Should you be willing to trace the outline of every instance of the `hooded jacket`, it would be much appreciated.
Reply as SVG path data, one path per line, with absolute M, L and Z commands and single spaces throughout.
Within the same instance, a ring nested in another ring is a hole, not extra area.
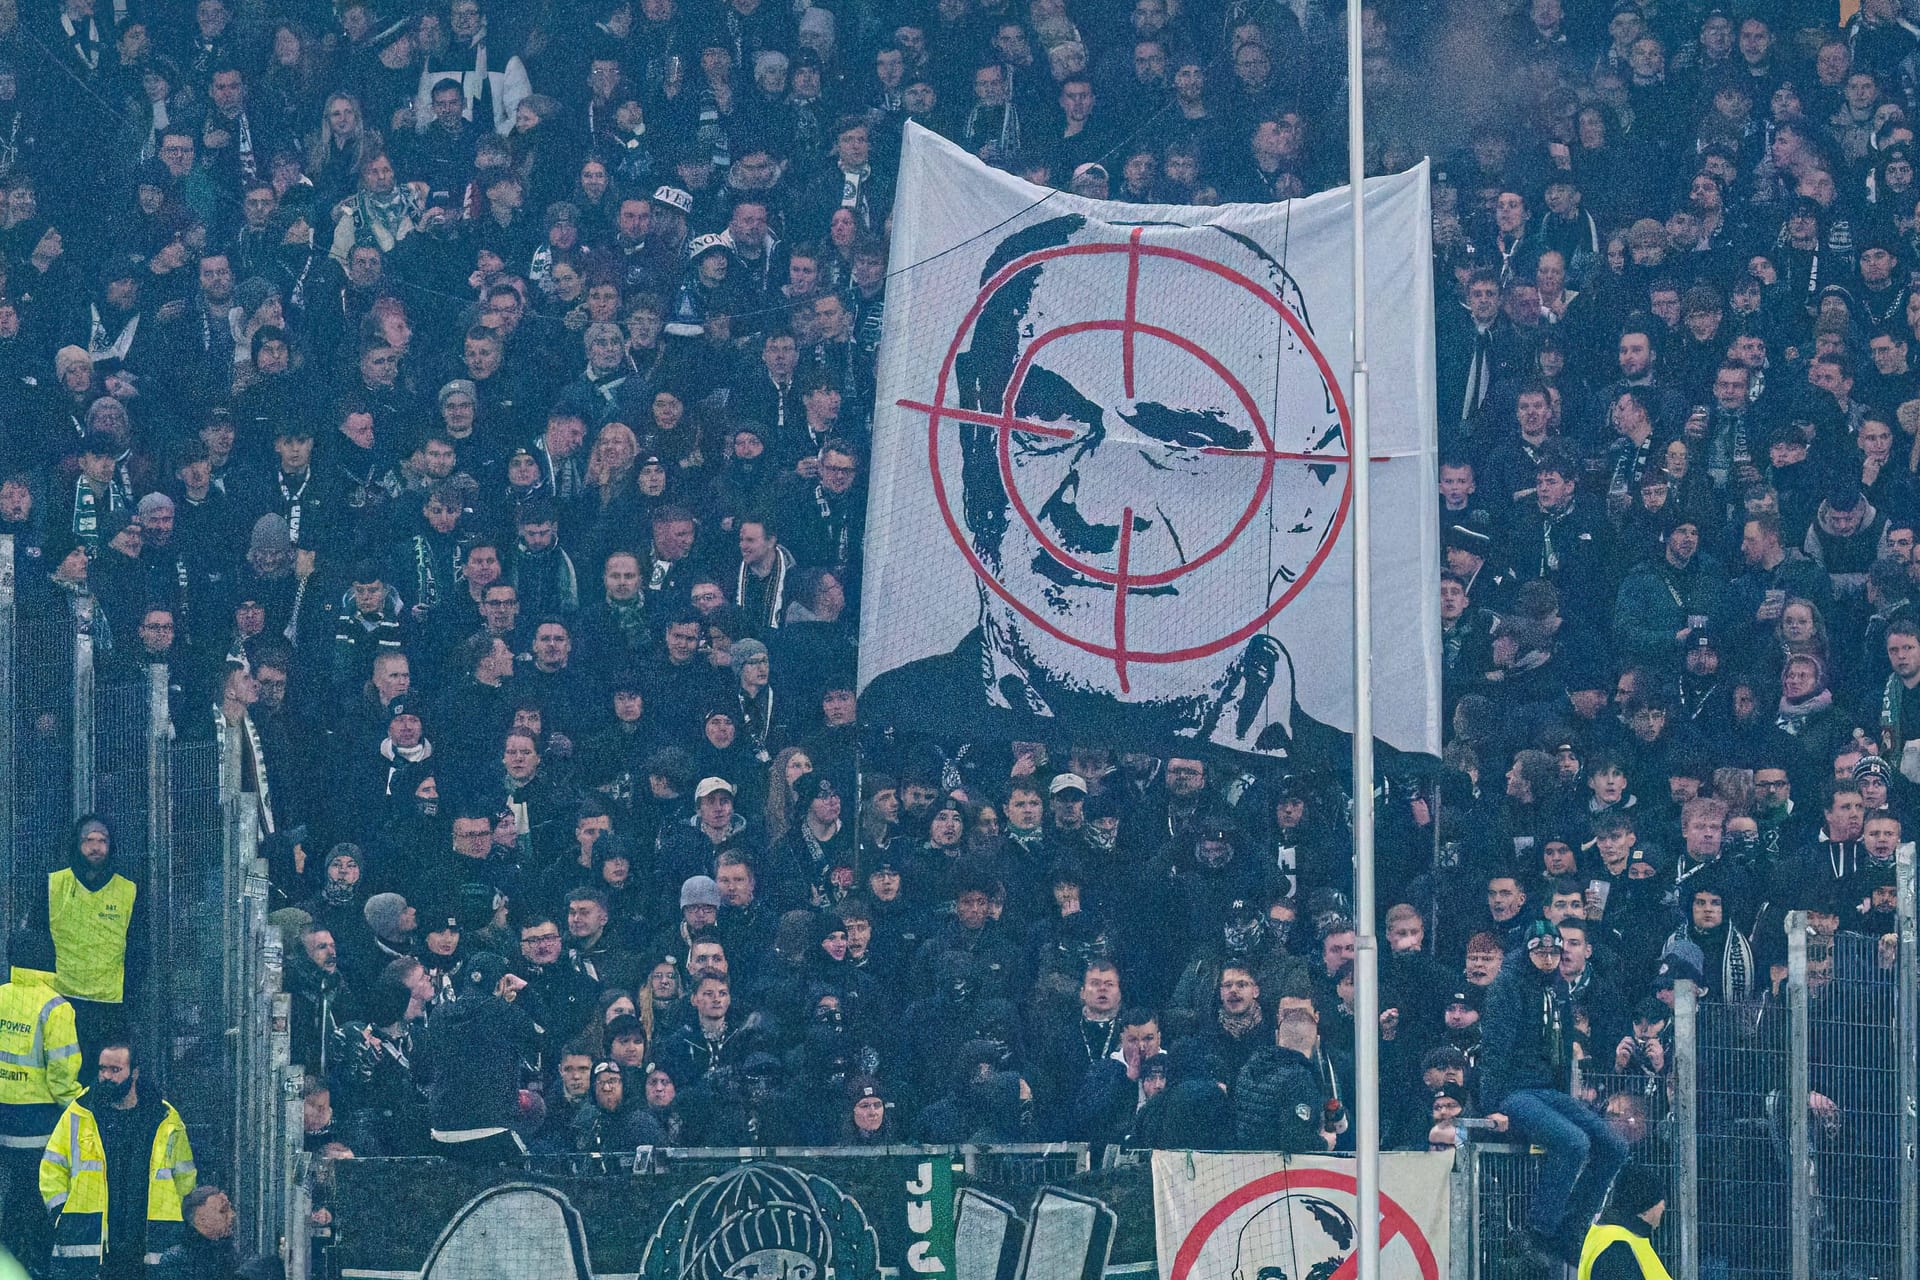
M 1486 1010 L 1481 1021 L 1481 1098 L 1489 1108 L 1497 1108 L 1511 1092 L 1521 1089 L 1564 1089 L 1568 1083 L 1573 1027 L 1564 1003 L 1555 991 L 1558 968 L 1544 973 L 1535 968 L 1524 949 L 1507 954 L 1489 993 Z

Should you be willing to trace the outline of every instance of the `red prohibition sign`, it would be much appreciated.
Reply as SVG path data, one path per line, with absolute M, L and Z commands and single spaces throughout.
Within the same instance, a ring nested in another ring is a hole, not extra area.
M 1158 652 L 1129 647 L 1126 636 L 1126 600 L 1131 589 L 1164 585 L 1198 569 L 1230 548 L 1258 515 L 1271 492 L 1275 467 L 1281 464 L 1348 466 L 1346 443 L 1351 427 L 1350 411 L 1333 369 L 1302 322 L 1280 298 L 1239 272 L 1191 252 L 1142 242 L 1142 229 L 1134 228 L 1127 242 L 1066 245 L 1032 251 L 1005 265 L 986 282 L 957 328 L 942 364 L 932 404 L 903 400 L 899 405 L 926 414 L 932 487 L 948 532 L 978 579 L 1034 626 L 1064 643 L 1113 662 L 1125 692 L 1129 663 L 1164 664 L 1201 659 L 1239 644 L 1266 627 L 1310 582 L 1334 547 L 1351 507 L 1351 472 L 1343 473 L 1339 501 L 1317 550 L 1299 574 L 1261 613 L 1218 638 Z M 1132 574 L 1130 563 L 1131 508 L 1123 513 L 1115 568 L 1086 563 L 1065 550 L 1043 531 L 1014 482 L 1010 443 L 1015 432 L 1072 440 L 1075 431 L 1015 417 L 1013 409 L 1021 386 L 1038 352 L 1047 345 L 1082 332 L 1120 333 L 1125 392 L 1134 395 L 1135 346 L 1141 338 L 1168 343 L 1201 363 L 1227 387 L 1252 422 L 1259 444 L 1251 450 L 1204 448 L 1204 454 L 1241 458 L 1260 463 L 1253 494 L 1225 535 L 1189 561 L 1154 573 Z M 1265 302 L 1313 361 L 1337 415 L 1342 445 L 1332 452 L 1287 452 L 1277 449 L 1268 424 L 1246 387 L 1211 353 L 1187 337 L 1139 319 L 1135 307 L 1141 259 L 1163 259 L 1202 271 Z M 1027 601 L 1020 599 L 980 560 L 953 509 L 941 471 L 939 430 L 942 420 L 997 428 L 999 469 L 1011 505 L 1050 557 L 1083 577 L 1112 586 L 1115 595 L 1113 641 L 1108 644 L 1064 631 Z M 947 398 L 960 348 L 990 300 L 1014 275 L 1049 261 L 1111 254 L 1128 255 L 1124 317 L 1062 325 L 1029 342 L 1010 378 L 998 414 L 949 406 Z
M 1181 1243 L 1169 1273 L 1169 1280 L 1191 1280 L 1191 1273 L 1207 1243 L 1228 1218 L 1247 1204 L 1266 1195 L 1308 1189 L 1331 1190 L 1357 1196 L 1357 1179 L 1352 1175 L 1319 1169 L 1282 1170 L 1250 1181 L 1221 1198 L 1200 1218 Z M 1382 1250 L 1396 1239 L 1404 1239 L 1413 1253 L 1423 1280 L 1439 1280 L 1438 1262 L 1423 1232 L 1405 1209 L 1383 1193 L 1380 1198 L 1382 1222 L 1380 1236 Z M 1357 1246 L 1329 1280 L 1350 1280 L 1358 1271 Z

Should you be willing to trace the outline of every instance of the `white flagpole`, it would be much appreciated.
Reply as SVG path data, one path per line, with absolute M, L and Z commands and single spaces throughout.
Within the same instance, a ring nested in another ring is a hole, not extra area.
M 1352 742 L 1354 893 L 1353 907 L 1356 938 L 1355 1103 L 1359 1280 L 1380 1280 L 1380 1214 L 1379 961 L 1375 929 L 1374 836 L 1374 762 L 1371 695 L 1370 490 L 1369 373 L 1366 342 L 1367 302 L 1364 199 L 1365 151 L 1361 0 L 1347 0 L 1348 161 L 1352 216 L 1352 429 L 1348 443 L 1353 502 L 1353 655 L 1355 710 Z

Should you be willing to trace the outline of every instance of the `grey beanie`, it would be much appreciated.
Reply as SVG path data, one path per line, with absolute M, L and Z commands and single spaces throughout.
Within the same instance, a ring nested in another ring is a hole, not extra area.
M 270 512 L 259 517 L 252 527 L 248 548 L 249 555 L 277 552 L 289 555 L 293 549 L 290 530 L 286 519 L 278 514 Z
M 374 895 L 368 899 L 363 909 L 363 918 L 376 936 L 382 939 L 389 939 L 397 935 L 400 920 L 408 905 L 407 900 L 400 894 L 388 892 Z
M 730 651 L 730 660 L 732 669 L 738 671 L 750 662 L 769 657 L 769 650 L 763 642 L 749 638 L 733 640 Z
M 680 904 L 682 908 L 697 905 L 711 906 L 717 908 L 722 905 L 722 899 L 716 883 L 711 876 L 697 875 L 684 880 L 680 894 Z

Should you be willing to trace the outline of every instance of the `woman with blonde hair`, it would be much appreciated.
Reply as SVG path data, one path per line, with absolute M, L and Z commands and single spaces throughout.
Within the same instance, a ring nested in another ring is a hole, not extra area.
M 769 849 L 785 836 L 790 827 L 793 804 L 796 798 L 794 783 L 814 769 L 808 752 L 797 746 L 790 746 L 777 753 L 769 766 L 765 808 L 765 824 Z
M 358 99 L 349 93 L 337 92 L 327 98 L 318 129 L 310 135 L 307 150 L 307 174 L 315 189 L 316 201 L 321 208 L 329 208 L 350 195 L 359 181 L 366 157 L 385 150 L 380 133 L 366 127 Z
M 598 489 L 602 506 L 610 502 L 617 491 L 632 477 L 639 452 L 638 438 L 630 427 L 620 422 L 611 422 L 600 429 L 592 445 L 585 475 L 587 484 Z

